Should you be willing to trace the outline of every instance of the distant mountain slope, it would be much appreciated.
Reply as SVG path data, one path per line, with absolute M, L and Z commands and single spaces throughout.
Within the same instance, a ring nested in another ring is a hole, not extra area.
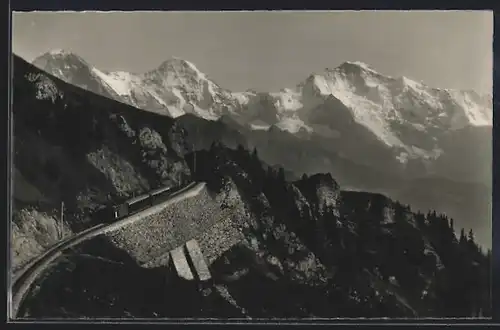
M 175 117 L 188 113 L 192 113 L 206 119 L 218 119 L 218 112 L 223 111 L 221 107 L 212 110 L 223 98 L 226 103 L 230 98 L 230 93 L 224 90 L 210 80 L 191 63 L 182 59 L 172 58 L 163 62 L 158 68 L 142 74 L 136 74 L 125 72 L 106 72 L 92 66 L 75 54 L 65 51 L 47 52 L 33 61 L 34 65 L 70 83 L 108 97 L 110 96 L 119 101 L 144 109 Z M 98 84 L 91 84 L 90 81 L 98 81 Z M 80 65 L 71 65 L 75 61 Z M 71 71 L 62 70 L 67 68 Z M 81 69 L 82 65 L 86 70 Z
M 126 244 L 113 247 L 104 237 L 80 247 L 78 253 L 69 253 L 53 272 L 40 279 L 40 289 L 32 291 L 25 309 L 33 317 L 103 316 L 132 317 L 208 317 L 249 316 L 254 318 L 297 317 L 399 317 L 491 315 L 489 293 L 489 255 L 480 251 L 473 233 L 455 237 L 453 227 L 460 230 L 460 225 L 435 212 L 419 214 L 383 195 L 366 192 L 344 192 L 332 173 L 321 173 L 288 180 L 284 166 L 291 165 L 295 172 L 320 160 L 350 180 L 363 175 L 357 182 L 379 186 L 387 177 L 386 187 L 406 188 L 398 179 L 342 156 L 306 137 L 301 137 L 273 126 L 267 132 L 251 130 L 231 116 L 213 122 L 189 114 L 173 119 L 133 107 L 68 84 L 14 56 L 15 192 L 15 211 L 12 247 L 18 266 L 61 238 L 88 225 L 87 216 L 98 206 L 168 183 L 177 185 L 192 179 L 206 182 L 209 189 L 203 197 L 172 208 L 171 214 L 181 221 L 200 221 L 199 216 L 192 217 L 193 209 L 209 219 L 220 215 L 222 225 L 208 230 L 201 245 L 225 250 L 209 255 L 214 281 L 203 288 L 174 280 L 170 269 L 163 267 L 146 271 L 130 258 L 131 251 Z M 438 191 L 432 184 L 446 182 L 440 178 L 421 182 L 419 194 L 425 194 L 427 188 Z M 267 157 L 287 161 L 281 166 L 268 166 L 257 149 L 265 150 Z M 65 219 L 68 226 L 59 226 L 57 207 L 65 201 Z M 147 221 L 142 223 L 142 236 L 159 224 Z M 450 182 L 451 199 L 462 183 Z M 248 149 L 238 145 L 246 142 Z
M 65 81 L 90 91 L 110 98 L 114 98 L 118 99 L 119 95 L 109 86 L 103 82 L 93 69 L 91 65 L 78 55 L 62 50 L 54 50 L 38 58 L 33 63 L 34 65 L 41 68 L 45 71 Z
M 474 246 L 470 255 L 478 256 L 469 260 L 467 249 L 474 240 L 474 235 L 469 233 L 470 241 L 461 236 L 455 237 L 454 230 L 461 227 L 445 216 L 433 212 L 417 213 L 383 195 L 364 192 L 341 191 L 342 186 L 329 174 L 315 174 L 290 182 L 285 179 L 283 169 L 265 170 L 260 164 L 258 154 L 241 149 L 231 150 L 215 145 L 210 150 L 197 153 L 198 169 L 195 175 L 223 191 L 234 182 L 240 196 L 248 205 L 250 213 L 256 216 L 256 222 L 250 221 L 245 243 L 231 250 L 213 265 L 213 273 L 234 274 L 234 279 L 222 282 L 234 297 L 238 306 L 250 312 L 255 317 L 302 315 L 329 317 L 333 315 L 369 317 L 387 315 L 405 317 L 467 314 L 468 305 L 475 310 L 488 311 L 488 262 Z M 257 254 L 261 260 L 259 267 L 252 262 L 248 250 Z M 288 290 L 280 291 L 281 285 L 267 284 L 266 277 L 284 285 Z M 300 255 L 309 255 L 307 264 L 295 258 Z M 304 272 L 300 274 L 289 268 L 298 264 Z M 294 293 L 302 292 L 302 304 L 298 303 Z M 273 306 L 266 304 L 266 300 L 277 301 Z M 469 305 L 467 299 L 480 300 Z M 266 284 L 266 291 L 257 289 Z M 459 286 L 468 293 L 459 293 Z M 307 282 L 308 290 L 301 286 Z
M 141 74 L 122 72 L 105 72 L 92 66 L 75 54 L 63 51 L 45 53 L 33 61 L 35 65 L 68 82 L 102 95 L 148 110 L 175 117 L 190 113 L 205 119 L 214 120 L 227 116 L 252 130 L 268 130 L 271 126 L 304 138 L 329 141 L 330 148 L 359 163 L 415 176 L 436 174 L 459 180 L 463 171 L 468 172 L 475 181 L 482 171 L 473 169 L 484 162 L 473 159 L 463 170 L 460 162 L 449 162 L 456 152 L 456 146 L 450 145 L 449 132 L 463 141 L 468 141 L 458 132 L 478 130 L 483 131 L 491 130 L 492 120 L 492 95 L 480 95 L 472 91 L 461 91 L 433 88 L 404 77 L 395 78 L 383 75 L 365 64 L 358 62 L 346 62 L 335 68 L 311 75 L 292 89 L 288 88 L 275 93 L 243 92 L 233 92 L 223 89 L 188 61 L 177 58 L 168 59 L 155 69 Z M 473 150 L 477 144 L 487 145 L 492 139 L 487 135 L 473 142 L 466 142 L 466 148 Z M 443 169 L 443 163 L 454 166 L 457 170 L 449 171 Z M 487 153 L 480 157 L 486 161 L 492 157 Z
M 99 205 L 117 198 L 121 198 L 145 191 L 167 182 L 178 184 L 189 177 L 189 171 L 182 156 L 185 152 L 182 138 L 183 130 L 170 118 L 146 112 L 70 85 L 40 70 L 14 55 L 14 120 L 15 152 L 14 167 L 25 182 L 40 192 L 44 199 L 57 207 L 61 200 L 65 202 L 69 219 L 73 216 L 81 219 L 85 214 Z M 26 189 L 21 190 L 17 186 L 15 199 L 23 200 Z
M 368 191 L 385 194 L 394 199 L 410 205 L 416 210 L 424 212 L 435 210 L 445 213 L 454 218 L 458 227 L 473 228 L 476 233 L 478 241 L 487 246 L 491 246 L 492 200 L 491 187 L 491 180 L 488 185 L 481 182 L 491 176 L 491 163 L 481 164 L 484 171 L 480 173 L 474 172 L 473 161 L 469 158 L 457 147 L 454 161 L 447 166 L 441 164 L 443 171 L 457 171 L 461 167 L 452 166 L 460 162 L 468 164 L 469 173 L 463 171 L 459 173 L 464 180 L 457 181 L 434 175 L 425 177 L 409 176 L 395 170 L 391 171 L 365 165 L 354 161 L 337 152 L 331 150 L 327 140 L 311 139 L 302 139 L 288 132 L 277 129 L 251 131 L 241 126 L 235 126 L 233 121 L 222 120 L 248 138 L 247 145 L 251 148 L 256 148 L 260 157 L 270 164 L 280 165 L 293 172 L 298 178 L 304 173 L 311 175 L 320 172 L 329 172 L 334 176 L 344 190 Z M 476 158 L 487 153 L 485 146 L 481 146 L 484 153 L 478 147 L 470 151 L 469 155 Z M 462 144 L 464 153 L 473 145 Z M 480 179 L 476 180 L 470 173 L 476 173 L 481 175 Z M 385 159 L 377 159 L 375 153 L 373 157 L 382 164 Z M 231 135 L 226 135 L 225 140 L 232 140 Z M 215 122 L 206 122 L 211 125 Z
M 94 67 L 75 54 L 59 51 L 47 53 L 34 60 L 33 64 L 70 83 L 142 109 L 177 118 L 189 133 L 186 142 L 198 149 L 207 149 L 216 139 L 234 148 L 238 144 L 257 149 L 262 159 L 271 165 L 284 165 L 298 177 L 304 173 L 331 172 L 341 184 L 348 189 L 382 192 L 394 198 L 403 198 L 425 210 L 434 207 L 435 203 L 426 198 L 427 204 L 422 201 L 423 196 L 410 196 L 413 184 L 423 178 L 441 178 L 452 187 L 455 182 L 463 182 L 463 188 L 456 191 L 456 196 L 439 194 L 447 189 L 433 184 L 432 195 L 444 200 L 439 211 L 457 215 L 457 221 L 466 227 L 488 228 L 490 209 L 477 209 L 492 202 L 490 198 L 476 205 L 464 196 L 485 196 L 482 191 L 491 188 L 491 162 L 492 98 L 487 95 L 483 96 L 471 91 L 458 91 L 433 88 L 405 77 L 389 77 L 378 72 L 364 63 L 346 62 L 333 69 L 327 69 L 311 75 L 297 86 L 270 93 L 252 91 L 236 92 L 225 90 L 190 62 L 179 58 L 170 58 L 146 73 L 106 72 Z M 466 209 L 473 209 L 478 219 L 470 219 Z M 480 237 L 490 237 L 486 231 Z M 407 186 L 405 194 L 399 192 Z
M 266 168 L 255 153 L 241 148 L 233 150 L 214 143 L 210 149 L 196 152 L 195 178 L 207 182 L 214 200 L 206 197 L 195 200 L 182 210 L 176 205 L 171 212 L 184 221 L 190 219 L 192 212 L 209 209 L 215 213 L 224 212 L 228 221 L 225 225 L 209 231 L 208 244 L 200 244 L 205 252 L 238 235 L 238 242 L 215 257 L 209 254 L 212 281 L 200 283 L 176 279 L 173 268 L 144 269 L 138 266 L 137 262 L 103 240 L 88 241 L 77 253 L 62 260 L 56 271 L 40 283 L 41 289 L 34 292 L 28 301 L 26 309 L 31 317 L 112 317 L 291 318 L 374 317 L 469 317 L 491 315 L 489 266 L 490 254 L 481 253 L 472 235 L 455 237 L 453 231 L 453 221 L 432 211 L 426 214 L 412 212 L 409 208 L 382 195 L 363 192 L 343 192 L 331 174 L 317 174 L 289 182 L 285 179 L 283 168 L 273 169 Z M 141 225 L 140 235 L 147 235 L 148 230 L 156 230 L 156 225 L 146 222 Z M 189 154 L 187 163 L 191 165 L 194 155 Z M 189 301 L 179 300 L 178 296 L 189 297 Z M 60 299 L 50 299 L 55 293 Z M 130 287 L 130 280 L 137 284 Z M 115 276 L 126 272 L 127 276 Z

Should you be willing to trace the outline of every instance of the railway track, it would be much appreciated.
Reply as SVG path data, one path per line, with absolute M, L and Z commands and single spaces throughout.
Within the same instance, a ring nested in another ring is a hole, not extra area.
M 156 204 L 110 224 L 100 224 L 87 229 L 58 243 L 45 252 L 27 265 L 15 276 L 13 283 L 10 297 L 10 309 L 9 311 L 10 319 L 15 319 L 20 307 L 30 288 L 33 283 L 55 259 L 59 258 L 66 249 L 70 248 L 99 235 L 117 230 L 125 226 L 140 220 L 145 217 L 155 214 L 172 204 L 179 202 L 187 198 L 195 197 L 205 186 L 204 182 L 200 183 L 192 183 L 166 197 L 166 199 Z

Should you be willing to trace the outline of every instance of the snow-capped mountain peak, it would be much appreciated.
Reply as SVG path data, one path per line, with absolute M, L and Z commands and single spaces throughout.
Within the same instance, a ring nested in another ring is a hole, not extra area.
M 396 158 L 403 163 L 413 158 L 436 159 L 442 152 L 439 141 L 441 136 L 451 130 L 457 130 L 467 127 L 492 125 L 492 110 L 491 97 L 481 96 L 475 92 L 433 88 L 404 76 L 395 78 L 381 73 L 362 62 L 345 62 L 333 69 L 327 69 L 321 73 L 312 74 L 296 88 L 300 93 L 288 91 L 280 94 L 294 95 L 294 103 L 302 106 L 297 112 L 282 122 L 290 122 L 290 117 L 300 118 L 302 126 L 307 129 L 312 127 L 312 131 L 325 136 L 338 136 L 338 129 L 332 131 L 331 126 L 337 127 L 343 115 L 339 111 L 343 112 L 348 111 L 354 122 L 370 131 L 379 141 L 399 154 Z M 318 121 L 310 123 L 312 113 L 316 118 L 320 112 L 322 117 L 329 118 L 332 122 Z M 296 133 L 299 121 L 294 121 L 295 125 L 287 130 Z M 332 104 L 325 107 L 325 102 Z
M 191 76 L 198 80 L 202 79 L 206 80 L 207 79 L 206 75 L 202 72 L 191 62 L 178 57 L 171 57 L 163 62 L 155 69 L 145 74 L 146 77 L 150 77 L 159 74 L 164 74 L 175 75 L 176 77 L 180 77 Z
M 354 69 L 368 71 L 375 73 L 379 73 L 376 71 L 366 63 L 359 61 L 345 61 L 335 69 L 346 70 L 352 70 Z
M 115 98 L 119 95 L 113 90 L 96 75 L 92 66 L 81 57 L 73 52 L 61 49 L 57 49 L 46 52 L 37 58 L 31 63 L 41 69 L 46 71 L 59 78 L 65 81 L 91 91 L 111 98 Z
M 64 61 L 68 61 L 79 62 L 83 64 L 87 64 L 87 63 L 82 57 L 75 53 L 71 51 L 63 49 L 53 49 L 43 54 L 35 59 L 34 62 L 39 62 L 43 60 L 50 61 L 50 60 L 55 61 L 59 61 L 63 60 Z
M 33 63 L 69 82 L 143 109 L 177 117 L 186 113 L 191 113 L 206 119 L 215 120 L 224 115 L 233 116 L 238 122 L 255 129 L 273 127 L 295 134 L 318 134 L 326 136 L 339 136 L 339 130 L 332 128 L 348 118 L 367 131 L 384 145 L 404 154 L 399 159 L 407 160 L 412 157 L 434 157 L 439 154 L 439 144 L 436 139 L 440 133 L 469 126 L 492 126 L 492 112 L 491 99 L 472 92 L 432 88 L 407 77 L 393 77 L 380 73 L 365 63 L 357 61 L 346 61 L 335 68 L 312 74 L 294 88 L 284 88 L 277 92 L 259 93 L 254 91 L 240 92 L 230 92 L 220 87 L 192 63 L 179 57 L 172 57 L 162 62 L 158 67 L 143 74 L 134 74 L 122 71 L 107 72 L 91 66 L 70 52 L 57 50 L 46 54 Z M 322 112 L 327 120 L 315 120 Z
M 401 85 L 404 87 L 416 89 L 420 89 L 424 87 L 424 85 L 423 84 L 413 80 L 404 76 L 401 76 L 397 78 Z
M 68 55 L 72 54 L 72 53 L 66 50 L 62 49 L 55 49 L 51 50 L 47 53 L 53 56 L 60 55 Z
M 92 72 L 94 73 L 114 91 L 121 96 L 130 96 L 135 85 L 140 85 L 141 83 L 139 78 L 132 74 L 124 71 L 106 72 L 97 69 L 92 67 Z

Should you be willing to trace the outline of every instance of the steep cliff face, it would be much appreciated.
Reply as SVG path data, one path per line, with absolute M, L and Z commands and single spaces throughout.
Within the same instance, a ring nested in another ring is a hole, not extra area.
M 15 56 L 14 69 L 14 104 L 15 166 L 19 172 L 47 198 L 53 201 L 64 200 L 70 210 L 80 209 L 108 201 L 113 197 L 125 197 L 168 182 L 178 184 L 189 175 L 189 171 L 182 157 L 176 152 L 183 148 L 178 146 L 178 142 L 182 142 L 183 135 L 177 140 L 170 139 L 175 133 L 176 128 L 172 120 L 164 117 L 142 112 L 134 108 L 82 90 L 67 84 L 35 68 L 19 58 Z
M 469 238 L 455 236 L 453 220 L 433 212 L 426 214 L 413 212 L 410 208 L 379 194 L 341 190 L 336 181 L 328 174 L 318 174 L 293 182 L 286 182 L 283 170 L 262 166 L 256 153 L 252 154 L 242 149 L 235 151 L 216 146 L 198 158 L 207 167 L 197 173 L 208 182 L 234 182 L 251 215 L 247 225 L 242 226 L 245 239 L 225 253 L 212 264 L 212 271 L 220 289 L 215 292 L 223 292 L 241 310 L 254 317 L 279 316 L 355 317 L 362 316 L 380 317 L 474 316 L 491 312 L 489 300 L 489 257 L 479 250 L 471 233 Z M 464 270 L 461 276 L 455 275 L 460 269 Z
M 16 192 L 16 240 L 13 245 L 17 255 L 37 254 L 58 237 L 85 226 L 85 216 L 101 204 L 148 190 L 163 183 L 180 184 L 188 179 L 207 182 L 208 189 L 197 199 L 182 202 L 166 210 L 162 217 L 147 219 L 113 234 L 86 243 L 55 272 L 40 280 L 45 289 L 34 292 L 29 300 L 32 316 L 81 316 L 152 317 L 156 316 L 253 317 L 372 317 L 472 316 L 491 313 L 489 302 L 489 258 L 476 245 L 473 233 L 456 238 L 451 220 L 434 212 L 423 215 L 380 194 L 342 191 L 333 174 L 317 174 L 294 181 L 287 180 L 286 169 L 263 163 L 256 151 L 250 152 L 241 146 L 230 149 L 215 142 L 220 138 L 202 142 L 203 135 L 214 127 L 201 128 L 197 134 L 198 121 L 186 119 L 177 121 L 131 107 L 68 85 L 15 57 L 14 97 Z M 170 248 L 192 237 L 197 239 L 210 265 L 214 281 L 200 292 L 195 284 L 175 281 L 169 276 L 163 258 Z M 31 236 L 37 244 L 24 244 L 23 233 L 31 233 L 28 216 L 34 224 L 48 224 Z M 66 202 L 65 223 L 57 223 L 59 201 Z M 178 296 L 189 296 L 189 304 L 180 304 Z M 98 274 L 101 268 L 109 270 L 115 276 Z M 224 136 L 240 136 L 236 129 Z M 191 152 L 192 143 L 203 150 Z M 61 293 L 61 299 L 51 299 L 55 292 Z M 186 136 L 186 126 L 195 136 Z M 87 254 L 94 255 L 82 261 Z
M 88 224 L 87 216 L 101 204 L 147 191 L 166 183 L 177 185 L 189 179 L 190 171 L 182 156 L 188 148 L 183 143 L 185 136 L 183 129 L 167 117 L 151 114 L 72 86 L 36 68 L 14 55 L 13 117 L 14 125 L 14 165 L 16 177 L 14 181 L 14 202 L 15 213 L 24 210 L 40 212 L 34 219 L 43 219 L 49 228 L 56 226 L 80 230 Z M 19 255 L 30 255 L 30 244 L 14 245 L 20 248 Z M 53 210 L 59 208 L 64 201 L 64 224 L 56 225 L 60 219 L 59 212 Z M 21 237 L 24 226 L 20 222 L 17 228 Z
M 103 72 L 74 53 L 59 50 L 43 54 L 32 63 L 65 81 L 93 92 L 145 110 L 176 118 L 189 133 L 186 142 L 189 148 L 206 149 L 215 141 L 221 141 L 228 146 L 235 147 L 239 144 L 258 149 L 261 158 L 271 165 L 284 165 L 297 176 L 322 172 L 331 173 L 343 188 L 382 193 L 394 199 L 401 200 L 422 211 L 434 209 L 454 217 L 460 226 L 473 228 L 483 246 L 491 247 L 491 213 L 491 159 L 492 95 L 480 95 L 474 92 L 434 88 L 406 77 L 389 77 L 364 63 L 349 62 L 311 74 L 296 86 L 271 93 L 259 93 L 254 91 L 236 92 L 225 90 L 190 62 L 179 58 L 170 58 L 147 73 Z M 423 189 L 430 194 L 420 194 L 422 179 L 430 185 Z
M 319 173 L 321 174 L 316 174 L 310 177 L 305 176 L 300 180 L 294 183 L 304 195 L 304 196 L 310 203 L 318 208 L 320 212 L 324 211 L 327 207 L 333 208 L 337 208 L 339 207 L 338 203 L 340 195 L 340 185 L 332 178 L 331 174 L 327 174 Z
M 475 245 L 473 236 L 456 238 L 451 220 L 434 212 L 428 214 L 414 213 L 407 207 L 382 195 L 362 192 L 344 192 L 329 174 L 319 174 L 293 182 L 286 181 L 282 168 L 277 170 L 262 163 L 256 154 L 241 148 L 234 150 L 214 144 L 210 150 L 197 152 L 195 179 L 207 182 L 208 190 L 196 198 L 170 207 L 161 220 L 147 219 L 106 237 L 86 243 L 59 274 L 61 280 L 55 281 L 52 275 L 42 282 L 46 289 L 30 298 L 31 315 L 93 315 L 123 317 L 246 317 L 250 318 L 297 317 L 449 317 L 487 315 L 491 313 L 489 301 L 489 258 Z M 204 285 L 176 280 L 162 258 L 172 246 L 196 237 L 210 266 L 212 280 Z M 109 271 L 124 269 L 134 277 L 135 289 L 127 289 L 127 281 L 100 276 L 99 284 L 86 279 L 97 276 L 89 260 L 83 261 L 77 256 L 87 254 L 105 258 L 93 261 Z M 41 304 L 44 296 L 64 290 L 64 299 L 47 306 Z M 69 284 L 93 293 L 78 295 L 65 289 Z M 178 296 L 189 297 L 191 303 L 183 305 Z M 186 155 L 188 165 L 194 163 L 194 154 Z M 100 297 L 99 309 L 95 304 L 91 297 Z M 140 298 L 148 291 L 148 299 Z
M 142 74 L 123 72 L 105 72 L 91 65 L 76 54 L 59 50 L 46 53 L 34 60 L 34 64 L 67 82 L 97 93 L 143 109 L 160 113 L 176 118 L 185 114 L 190 114 L 209 120 L 216 120 L 226 116 L 252 131 L 266 131 L 273 129 L 289 133 L 302 139 L 313 139 L 318 143 L 325 144 L 325 148 L 343 155 L 352 161 L 390 173 L 397 171 L 407 176 L 424 176 L 435 173 L 454 180 L 463 181 L 462 172 L 467 171 L 473 176 L 468 179 L 492 181 L 476 168 L 481 166 L 482 159 L 491 160 L 490 149 L 479 151 L 473 147 L 491 143 L 492 110 L 492 95 L 480 95 L 473 91 L 454 90 L 434 88 L 406 77 L 390 77 L 361 62 L 345 62 L 336 67 L 314 73 L 292 88 L 284 88 L 278 92 L 258 93 L 253 91 L 235 92 L 225 90 L 190 62 L 179 58 L 169 58 L 154 69 Z M 447 138 L 450 131 L 457 138 L 477 152 L 478 159 L 471 157 L 464 159 L 468 164 L 449 161 L 454 157 L 461 157 L 454 149 L 463 145 Z M 468 135 L 465 131 L 471 131 L 478 136 L 477 140 L 468 143 Z M 455 169 L 451 171 L 441 167 L 442 162 Z M 491 133 L 484 136 L 480 133 L 486 130 Z

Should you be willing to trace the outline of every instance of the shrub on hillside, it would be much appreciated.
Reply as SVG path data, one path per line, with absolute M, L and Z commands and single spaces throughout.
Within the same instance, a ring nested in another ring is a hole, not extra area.
M 12 268 L 13 272 L 61 240 L 72 235 L 72 233 L 67 223 L 45 213 L 34 209 L 22 209 L 14 213 L 12 221 L 11 234 Z

